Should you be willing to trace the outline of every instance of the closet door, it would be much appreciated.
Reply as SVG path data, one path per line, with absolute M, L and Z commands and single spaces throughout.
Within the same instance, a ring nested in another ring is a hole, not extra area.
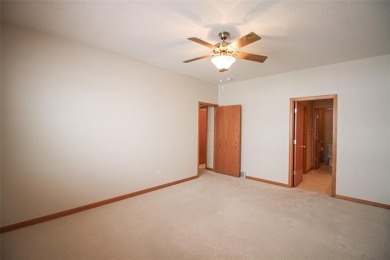
M 221 106 L 215 108 L 215 140 L 214 169 L 216 172 L 238 177 L 240 176 L 240 168 L 241 146 L 241 105 L 233 105 L 231 106 Z

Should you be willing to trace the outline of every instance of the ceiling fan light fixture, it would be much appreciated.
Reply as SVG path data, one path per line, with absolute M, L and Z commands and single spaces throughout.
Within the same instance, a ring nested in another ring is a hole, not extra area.
M 212 54 L 206 55 L 188 60 L 182 62 L 187 63 L 211 57 L 211 61 L 219 70 L 221 72 L 227 71 L 234 62 L 238 59 L 243 59 L 251 61 L 263 63 L 267 58 L 267 56 L 265 56 L 238 51 L 238 49 L 257 41 L 262 38 L 253 32 L 252 32 L 240 38 L 232 43 L 224 41 L 231 35 L 227 32 L 220 32 L 219 35 L 221 42 L 213 45 L 200 39 L 195 37 L 187 38 L 187 39 L 204 46 L 212 49 Z
M 217 55 L 219 56 L 214 56 L 211 60 L 211 61 L 219 70 L 221 72 L 227 71 L 230 67 L 236 60 L 237 59 L 232 56 L 228 55 Z

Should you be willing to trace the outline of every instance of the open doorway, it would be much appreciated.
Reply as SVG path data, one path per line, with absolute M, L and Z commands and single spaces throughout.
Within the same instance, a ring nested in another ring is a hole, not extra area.
M 290 99 L 290 156 L 289 179 L 289 187 L 296 187 L 302 189 L 324 193 L 334 197 L 335 195 L 336 172 L 337 122 L 337 95 L 322 96 L 295 98 Z
M 203 170 L 205 169 L 210 170 L 214 170 L 214 108 L 218 106 L 217 104 L 213 104 L 201 102 L 199 102 L 198 113 L 198 176 L 199 174 L 199 170 Z

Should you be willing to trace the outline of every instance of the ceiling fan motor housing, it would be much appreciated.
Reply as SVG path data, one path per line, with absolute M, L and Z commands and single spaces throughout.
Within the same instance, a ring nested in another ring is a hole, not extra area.
M 230 35 L 230 33 L 225 31 L 221 32 L 220 31 L 219 36 L 222 41 L 225 41 Z

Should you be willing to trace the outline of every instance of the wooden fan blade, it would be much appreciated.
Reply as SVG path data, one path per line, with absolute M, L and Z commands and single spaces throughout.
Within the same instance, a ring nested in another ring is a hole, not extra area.
M 200 39 L 195 37 L 192 37 L 187 39 L 197 43 L 212 49 L 216 48 L 216 46 L 204 41 Z
M 262 38 L 253 32 L 252 32 L 245 36 L 244 36 L 229 45 L 237 49 L 245 46 L 256 41 L 260 40 Z
M 237 54 L 237 58 L 249 60 L 262 63 L 267 59 L 267 56 L 265 56 L 259 55 L 246 53 L 240 52 Z
M 208 56 L 210 55 L 207 55 L 203 56 L 192 59 L 184 61 L 182 62 L 187 63 L 192 62 L 198 60 L 206 58 L 210 57 Z

